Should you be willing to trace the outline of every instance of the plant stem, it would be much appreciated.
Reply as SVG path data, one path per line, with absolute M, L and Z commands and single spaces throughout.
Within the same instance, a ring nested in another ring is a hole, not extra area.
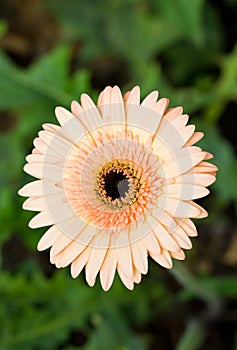
M 207 330 L 207 323 L 218 316 L 220 314 L 222 306 L 221 301 L 214 292 L 204 285 L 201 280 L 193 275 L 186 267 L 183 263 L 179 262 L 175 262 L 175 265 L 171 272 L 175 278 L 182 286 L 193 294 L 197 297 L 201 299 L 206 303 L 206 307 L 202 313 L 196 318 L 188 321 L 186 328 L 177 345 L 176 350 L 198 350 L 202 344 L 205 338 Z

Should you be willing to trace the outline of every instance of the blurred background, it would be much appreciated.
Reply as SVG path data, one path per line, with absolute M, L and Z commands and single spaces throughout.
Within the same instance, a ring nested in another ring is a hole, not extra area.
M 0 350 L 52 350 L 56 349 L 71 350 L 148 350 L 152 349 L 167 350 L 237 350 L 237 224 L 236 220 L 237 200 L 237 0 L 102 0 L 98 1 L 72 0 L 0 0 L 0 240 L 1 250 L 0 291 Z M 30 230 L 27 225 L 33 213 L 22 211 L 21 206 L 24 199 L 17 197 L 17 190 L 32 179 L 22 171 L 26 154 L 31 152 L 33 140 L 44 122 L 55 123 L 54 108 L 58 105 L 68 108 L 72 99 L 78 99 L 81 93 L 86 92 L 96 99 L 100 90 L 109 84 L 121 86 L 123 92 L 137 84 L 141 86 L 142 97 L 153 90 L 160 90 L 160 97 L 170 97 L 170 106 L 183 105 L 185 112 L 191 115 L 189 123 L 198 125 L 196 130 L 205 131 L 205 139 L 199 144 L 215 155 L 213 162 L 220 168 L 216 182 L 211 188 L 212 195 L 198 202 L 209 211 L 209 217 L 197 223 L 200 237 L 193 239 L 193 249 L 187 252 L 187 259 L 176 266 L 173 272 L 164 269 L 150 260 L 148 273 L 132 292 L 125 289 L 117 277 L 110 291 L 103 293 L 98 280 L 95 287 L 91 288 L 85 283 L 83 273 L 76 281 L 70 277 L 69 268 L 58 270 L 49 264 L 49 252 L 36 252 L 36 245 L 44 230 Z

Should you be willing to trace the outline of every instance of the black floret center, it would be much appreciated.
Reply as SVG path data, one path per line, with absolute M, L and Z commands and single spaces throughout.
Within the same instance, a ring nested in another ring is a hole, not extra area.
M 129 191 L 129 178 L 122 172 L 124 171 L 119 171 L 119 172 L 111 170 L 112 171 L 110 171 L 104 175 L 103 179 L 104 183 L 104 189 L 106 193 L 106 197 L 110 197 L 113 199 L 111 200 L 119 199 L 125 197 L 126 197 L 126 195 Z

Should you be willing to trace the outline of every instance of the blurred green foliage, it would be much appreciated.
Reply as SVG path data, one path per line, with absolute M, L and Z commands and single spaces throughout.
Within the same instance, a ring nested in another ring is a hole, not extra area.
M 215 235 L 217 224 L 223 221 L 232 226 L 234 219 L 233 206 L 237 213 L 237 174 L 236 141 L 227 135 L 236 124 L 236 115 L 226 121 L 229 105 L 233 106 L 236 113 L 237 87 L 237 41 L 229 39 L 220 7 L 215 6 L 215 2 L 202 0 L 126 0 L 87 1 L 69 0 L 45 0 L 41 5 L 54 21 L 59 33 L 52 48 L 32 61 L 27 67 L 23 67 L 4 49 L 0 49 L 0 107 L 2 131 L 0 131 L 0 243 L 3 247 L 1 260 L 3 269 L 0 273 L 0 350 L 57 349 L 71 350 L 75 349 L 96 350 L 171 349 L 179 342 L 175 333 L 168 346 L 161 336 L 161 331 L 151 329 L 161 326 L 158 320 L 168 313 L 173 317 L 172 308 L 197 300 L 199 296 L 191 291 L 187 286 L 176 294 L 177 286 L 166 276 L 169 273 L 152 264 L 149 274 L 133 292 L 126 291 L 117 279 L 109 293 L 102 292 L 99 283 L 92 289 L 85 284 L 82 276 L 76 281 L 70 278 L 66 270 L 50 273 L 50 278 L 42 266 L 35 249 L 43 230 L 31 231 L 26 226 L 32 214 L 21 211 L 22 200 L 16 196 L 17 190 L 31 179 L 22 172 L 24 158 L 32 148 L 32 141 L 44 122 L 55 123 L 54 106 L 61 105 L 68 108 L 71 100 L 78 99 L 81 93 L 86 92 L 96 99 L 101 88 L 109 83 L 118 84 L 124 92 L 136 84 L 140 85 L 143 96 L 157 88 L 161 97 L 170 97 L 171 106 L 183 105 L 185 112 L 192 114 L 190 121 L 197 125 L 197 129 L 206 132 L 206 138 L 199 144 L 215 154 L 214 163 L 219 166 L 218 181 L 212 187 L 214 193 L 205 203 L 211 213 L 204 230 L 208 227 L 211 235 Z M 203 262 L 212 266 L 203 272 L 198 263 L 199 256 L 195 250 L 189 256 L 191 266 L 200 277 L 200 281 L 221 300 L 235 300 L 237 293 L 237 279 L 233 275 L 233 267 L 225 266 L 216 271 L 215 262 L 204 255 Z M 193 328 L 193 324 L 184 331 L 186 319 L 182 323 L 184 334 L 177 346 L 178 350 L 205 349 L 200 347 L 208 336 L 203 329 Z M 25 250 L 19 264 L 14 262 L 14 256 L 18 249 L 7 251 L 7 242 L 13 242 L 17 236 L 21 240 Z M 4 38 L 10 30 L 7 18 L 3 18 L 0 24 L 0 38 Z M 236 1 L 221 0 L 226 11 L 237 13 Z M 111 64 L 119 73 L 109 81 L 102 75 L 105 69 L 111 70 Z M 194 329 L 200 331 L 200 340 L 196 343 L 192 341 Z M 230 276 L 224 276 L 222 272 L 227 270 Z M 233 349 L 237 349 L 237 340 L 234 345 Z M 7 128 L 9 117 L 12 121 Z

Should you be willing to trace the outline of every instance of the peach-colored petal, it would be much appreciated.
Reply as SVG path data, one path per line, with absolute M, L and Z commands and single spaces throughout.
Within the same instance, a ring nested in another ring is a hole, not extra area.
M 117 266 L 117 270 L 120 278 L 123 283 L 129 290 L 133 290 L 134 288 L 134 283 L 132 278 L 126 277 L 128 276 L 124 274 L 124 273 L 120 267 L 121 266 Z
M 73 114 L 64 108 L 62 107 L 56 107 L 55 110 L 55 114 L 57 118 L 57 119 L 61 126 L 62 126 L 67 123 L 72 119 L 73 119 Z
M 86 270 L 85 268 L 86 274 L 86 279 L 88 283 L 88 284 L 92 283 L 95 279 L 100 269 L 106 255 L 107 251 L 107 246 L 108 248 L 110 238 L 109 235 L 102 232 L 100 232 L 95 238 L 92 243 L 93 245 L 92 250 L 91 248 L 90 256 L 86 265 Z
M 155 103 L 157 102 L 158 96 L 158 91 L 154 91 L 152 92 L 146 96 L 146 98 L 142 101 L 141 105 L 146 107 L 148 108 L 152 108 Z
M 47 212 L 46 211 L 42 211 L 31 219 L 29 223 L 29 227 L 32 228 L 36 228 L 48 226 L 54 224 L 52 216 Z
M 191 146 L 195 144 L 203 138 L 204 134 L 203 132 L 195 132 L 189 140 L 188 140 L 186 145 L 189 146 Z
M 50 248 L 57 239 L 61 234 L 61 233 L 55 225 L 53 225 L 47 230 L 41 238 L 39 242 L 38 241 L 37 249 L 40 251 Z
M 74 100 L 73 102 L 72 100 L 71 107 L 71 112 L 76 116 L 83 112 L 83 108 L 81 106 L 78 102 Z
M 166 249 L 171 251 L 175 251 L 179 250 L 179 246 L 169 233 L 165 228 L 165 227 L 159 224 L 157 224 L 157 225 L 153 230 L 154 234 L 155 234 L 160 246 Z
M 138 284 L 139 283 L 141 282 L 142 275 L 139 270 L 138 271 L 135 267 L 134 269 L 133 274 L 133 282 Z
M 177 176 L 181 175 L 186 172 L 192 168 L 197 164 L 202 161 L 205 157 L 205 152 L 202 152 L 197 150 L 194 147 L 190 148 L 183 148 L 174 152 L 172 156 L 170 158 L 166 159 L 164 164 L 162 167 L 162 169 L 165 173 L 168 178 L 176 177 Z
M 186 235 L 181 226 L 177 228 L 176 231 L 173 232 L 172 235 L 180 247 L 184 249 L 190 249 L 192 248 L 192 244 L 191 241 L 187 235 Z
M 139 86 L 135 86 L 130 92 L 126 101 L 126 104 L 139 105 L 140 103 L 140 88 Z
M 37 180 L 27 184 L 18 191 L 18 194 L 25 197 L 30 196 L 38 196 L 43 194 L 42 184 L 42 180 Z
M 105 291 L 109 290 L 113 282 L 114 277 L 116 269 L 117 262 L 116 253 L 115 249 L 108 249 L 106 253 L 106 255 L 101 267 L 100 272 L 100 279 L 102 287 Z
M 131 244 L 131 248 L 132 256 L 133 263 L 138 271 L 139 271 L 143 274 L 146 274 L 148 270 L 147 249 L 146 251 L 145 247 L 139 242 L 135 242 Z
M 164 116 L 164 117 L 170 121 L 172 121 L 181 116 L 183 112 L 183 108 L 181 107 L 177 107 L 175 108 L 171 108 L 167 110 Z
M 176 259 L 179 260 L 184 260 L 185 258 L 185 254 L 183 250 L 182 249 L 178 250 L 180 251 L 170 252 L 171 257 Z
M 164 267 L 169 269 L 172 268 L 173 264 L 172 265 L 172 260 L 168 251 L 166 250 L 162 250 L 161 254 L 157 255 L 151 254 L 150 255 L 152 258 L 154 260 L 159 264 Z
M 90 247 L 86 247 L 86 249 L 72 262 L 71 267 L 71 274 L 73 278 L 76 278 L 80 273 L 86 264 L 89 258 L 91 249 L 93 249 Z
M 177 184 L 171 184 L 167 186 L 167 190 L 166 193 L 167 197 L 176 198 L 178 198 L 184 200 L 190 200 L 200 198 L 206 196 L 210 191 L 204 187 L 200 186 L 196 186 L 191 184 L 179 183 L 180 184 L 175 183 Z

